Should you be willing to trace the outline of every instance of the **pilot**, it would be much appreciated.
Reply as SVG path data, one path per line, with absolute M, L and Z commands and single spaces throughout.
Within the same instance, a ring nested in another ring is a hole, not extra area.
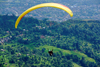
M 53 54 L 53 48 L 52 51 L 50 49 L 48 52 L 51 57 Z

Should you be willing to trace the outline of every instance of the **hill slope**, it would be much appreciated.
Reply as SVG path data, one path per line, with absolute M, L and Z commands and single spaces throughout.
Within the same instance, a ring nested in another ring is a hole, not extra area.
M 18 16 L 27 9 L 38 4 L 44 3 L 48 3 L 52 2 L 56 3 L 60 3 L 69 7 L 72 11 L 74 15 L 71 19 L 73 18 L 74 19 L 80 19 L 78 18 L 83 19 L 93 19 L 97 20 L 95 19 L 99 20 L 100 14 L 100 1 L 98 0 L 93 1 L 95 0 L 72 0 L 74 1 L 66 0 L 58 0 L 60 1 L 56 0 L 41 0 L 43 1 L 39 0 L 27 0 L 29 1 L 25 0 L 10 0 L 12 1 L 8 0 L 0 0 L 0 7 L 1 5 L 0 10 L 0 14 L 13 14 L 17 16 Z M 49 8 L 44 8 L 38 9 L 34 11 L 33 11 L 26 15 L 26 16 L 31 17 L 37 18 L 40 19 L 49 18 L 49 20 L 59 21 L 59 22 L 68 20 L 69 18 L 70 20 L 70 17 L 67 13 L 62 10 L 57 9 L 48 7 Z
M 19 24 L 18 29 L 15 29 L 14 27 L 15 21 L 17 18 L 16 16 L 12 15 L 13 16 L 3 15 L 5 16 L 0 15 L 0 22 L 1 20 L 0 27 L 0 65 L 3 66 L 7 66 L 20 67 L 18 66 L 26 67 L 24 66 L 28 67 L 41 66 L 41 67 L 46 66 L 67 67 L 72 67 L 76 65 L 78 65 L 84 67 L 99 67 L 100 61 L 99 62 L 100 58 L 100 31 L 99 33 L 100 27 L 100 21 L 96 20 L 70 20 L 60 23 L 58 23 L 54 21 L 40 20 L 35 19 L 30 17 L 31 18 L 26 18 L 24 17 Z M 51 58 L 49 55 L 47 51 L 49 51 L 46 49 L 50 49 L 50 50 L 54 49 L 54 54 Z M 5 19 L 6 17 L 6 21 Z

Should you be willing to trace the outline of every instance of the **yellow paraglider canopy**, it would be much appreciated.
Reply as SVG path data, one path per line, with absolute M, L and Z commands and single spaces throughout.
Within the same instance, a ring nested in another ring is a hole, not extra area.
M 36 9 L 44 7 L 52 7 L 64 10 L 65 11 L 72 17 L 73 15 L 72 11 L 66 6 L 56 3 L 42 3 L 44 4 L 40 4 L 32 7 L 28 9 L 19 16 L 15 24 L 15 27 L 16 29 L 21 19 L 28 13 Z

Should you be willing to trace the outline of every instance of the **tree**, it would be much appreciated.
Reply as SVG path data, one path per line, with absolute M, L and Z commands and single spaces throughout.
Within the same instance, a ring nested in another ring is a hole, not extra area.
M 11 58 L 9 61 L 9 63 L 15 63 L 14 59 Z
M 26 62 L 29 60 L 29 57 L 27 56 L 23 56 L 22 59 L 25 63 Z
M 4 60 L 0 58 L 0 67 L 4 67 L 3 61 Z
M 43 48 L 42 51 L 43 52 L 47 49 Z

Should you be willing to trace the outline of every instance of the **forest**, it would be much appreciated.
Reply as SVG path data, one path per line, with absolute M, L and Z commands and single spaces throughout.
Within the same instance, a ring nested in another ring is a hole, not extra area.
M 80 19 L 74 20 L 76 19 L 70 19 L 66 21 L 60 22 L 61 23 L 54 21 L 49 21 L 47 18 L 42 20 L 39 20 L 35 18 L 29 17 L 24 17 L 20 22 L 17 29 L 15 29 L 15 22 L 17 18 L 15 15 L 7 16 L 9 15 L 0 15 L 0 67 L 100 67 L 100 27 L 100 21 L 98 20 L 93 20 L 83 19 L 85 20 Z M 52 50 L 52 48 L 54 53 L 52 57 L 48 54 L 48 50 Z

